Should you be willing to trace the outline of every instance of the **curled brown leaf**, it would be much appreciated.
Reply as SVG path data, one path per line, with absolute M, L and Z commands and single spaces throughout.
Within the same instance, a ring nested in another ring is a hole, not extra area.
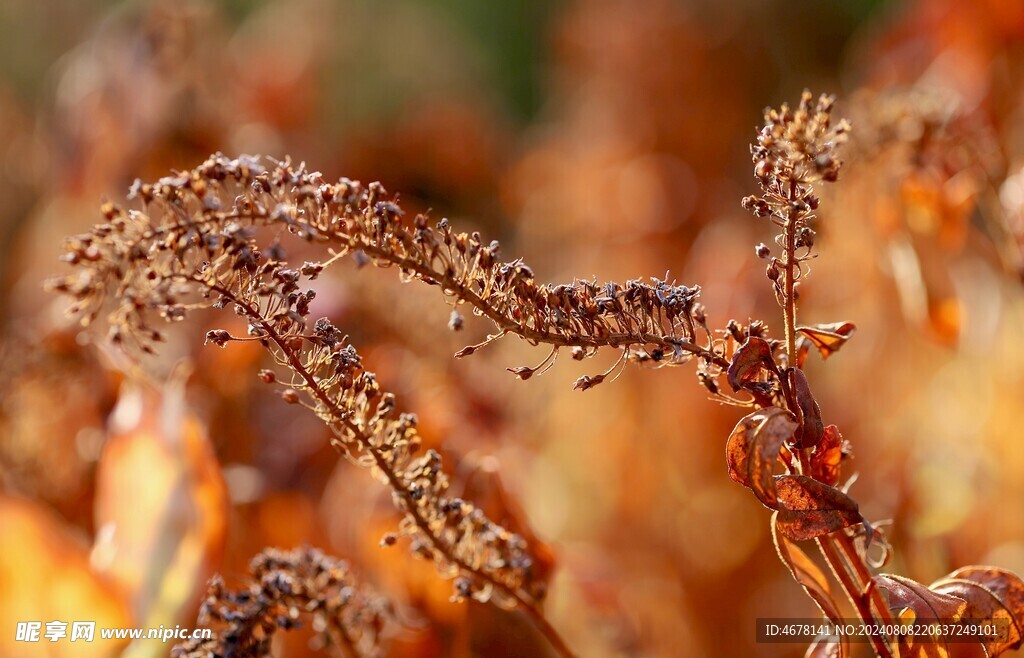
M 901 619 L 915 623 L 934 621 L 956 622 L 962 618 L 967 610 L 967 603 L 958 597 L 943 593 L 933 591 L 922 584 L 906 577 L 890 574 L 881 574 L 874 577 L 872 582 L 884 592 L 890 610 L 898 615 Z M 937 636 L 930 642 L 918 642 L 909 656 L 949 656 L 949 648 L 945 640 Z M 901 648 L 910 649 L 910 638 L 900 640 Z M 898 613 L 907 609 L 913 612 L 912 619 L 907 619 L 907 615 Z
M 840 476 L 840 466 L 843 456 L 843 447 L 844 439 L 835 425 L 830 425 L 824 428 L 822 438 L 810 457 L 811 469 L 809 475 L 815 479 L 830 486 L 834 486 L 838 483 Z
M 780 450 L 786 440 L 790 438 L 797 426 L 787 411 L 774 407 L 754 411 L 741 419 L 732 432 L 727 443 L 727 461 L 730 478 L 751 489 L 761 502 L 769 508 L 778 509 L 774 471 Z
M 997 567 L 985 566 L 965 566 L 949 574 L 946 578 L 968 580 L 982 585 L 992 592 L 1005 606 L 1012 614 L 1019 630 L 1024 634 L 1024 580 L 1012 572 Z
M 773 359 L 771 345 L 765 340 L 755 336 L 750 336 L 734 354 L 727 375 L 728 380 L 734 391 L 737 391 L 758 378 L 762 370 L 767 369 L 777 373 L 777 368 Z
M 802 370 L 798 368 L 793 368 L 789 371 L 792 390 L 801 413 L 801 426 L 797 436 L 797 447 L 812 448 L 817 446 L 821 441 L 824 430 L 820 409 L 810 390 L 809 384 Z
M 797 330 L 808 342 L 816 347 L 824 359 L 837 352 L 856 331 L 856 326 L 851 322 L 835 322 L 837 323 L 819 324 L 810 326 L 798 327 Z
M 994 622 L 998 627 L 1007 629 L 1005 637 L 987 638 L 984 644 L 988 656 L 996 656 L 1019 647 L 1022 640 L 1021 632 L 1012 610 L 1008 606 L 992 589 L 974 579 L 958 578 L 950 575 L 932 584 L 930 590 L 958 597 L 967 603 L 966 617 L 972 620 L 982 620 Z M 1000 578 L 989 581 L 997 585 L 1001 582 Z M 965 575 L 973 575 L 969 572 Z
M 857 503 L 843 492 L 805 475 L 785 475 L 776 477 L 775 485 L 779 507 L 778 522 L 779 531 L 790 539 L 800 541 L 822 536 L 864 521 Z

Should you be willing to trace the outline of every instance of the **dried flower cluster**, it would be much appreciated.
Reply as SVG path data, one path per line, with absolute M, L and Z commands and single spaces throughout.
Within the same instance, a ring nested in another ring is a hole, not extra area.
M 110 256 L 126 261 L 143 254 L 113 253 L 103 240 L 114 234 L 117 242 L 132 249 L 139 241 L 163 239 L 172 258 L 184 244 L 201 239 L 210 230 L 234 229 L 245 243 L 249 227 L 282 228 L 308 241 L 327 244 L 338 255 L 350 254 L 360 263 L 398 267 L 405 277 L 439 286 L 454 305 L 469 304 L 475 312 L 495 322 L 499 336 L 513 333 L 532 342 L 574 348 L 573 357 L 581 360 L 601 347 L 621 348 L 628 358 L 665 364 L 681 363 L 696 354 L 709 363 L 725 364 L 707 345 L 696 345 L 697 330 L 703 323 L 703 310 L 696 301 L 701 289 L 658 280 L 600 284 L 586 280 L 558 285 L 537 283 L 531 269 L 520 260 L 501 262 L 498 242 L 485 242 L 479 234 L 455 233 L 445 219 L 432 225 L 423 214 L 405 221 L 401 207 L 377 182 L 366 186 L 344 178 L 332 184 L 304 167 L 243 157 L 234 161 L 218 154 L 192 171 L 165 178 L 152 185 L 137 182 L 129 197 L 143 200 L 149 220 L 131 221 L 139 215 L 108 204 L 105 209 L 110 222 L 102 232 L 78 237 L 66 257 L 73 263 L 89 262 L 88 276 L 67 284 L 81 300 L 77 310 L 87 318 L 95 316 L 111 281 L 119 281 L 119 273 Z M 156 335 L 130 326 L 144 350 Z M 181 312 L 171 298 L 162 312 L 172 320 Z M 463 320 L 455 309 L 449 326 L 461 329 Z M 514 370 L 522 379 L 531 376 L 535 369 L 521 368 Z M 239 258 L 249 258 L 253 248 L 239 245 Z M 129 321 L 139 313 L 127 307 L 121 318 Z M 482 344 L 463 349 L 458 356 L 469 355 Z
M 137 185 L 134 193 L 145 201 L 147 212 L 129 211 L 110 204 L 103 206 L 108 222 L 69 242 L 67 260 L 78 267 L 74 274 L 51 283 L 53 288 L 76 298 L 72 311 L 88 322 L 97 316 L 111 296 L 117 300 L 108 318 L 113 341 L 127 349 L 149 352 L 162 335 L 153 323 L 158 319 L 178 321 L 195 307 L 229 308 L 248 322 L 248 336 L 234 336 L 222 329 L 209 330 L 206 341 L 223 347 L 231 341 L 256 340 L 266 347 L 287 377 L 266 369 L 258 374 L 265 383 L 280 385 L 283 400 L 308 407 L 333 430 L 336 444 L 351 461 L 366 468 L 391 489 L 396 507 L 403 513 L 400 532 L 410 538 L 414 554 L 434 561 L 442 575 L 455 579 L 455 598 L 469 597 L 528 612 L 547 634 L 554 634 L 538 610 L 547 585 L 536 573 L 525 540 L 491 521 L 471 503 L 446 494 L 450 484 L 435 450 L 417 457 L 420 446 L 414 415 L 399 412 L 394 395 L 384 392 L 341 331 L 325 318 L 309 323 L 310 304 L 316 293 L 301 286 L 319 275 L 325 264 L 307 262 L 294 270 L 285 263 L 283 250 L 277 242 L 262 251 L 257 244 L 257 217 L 272 223 L 279 221 L 308 240 L 325 234 L 319 228 L 293 222 L 294 209 L 276 208 L 273 219 L 257 210 L 263 178 L 256 163 L 246 160 L 228 162 L 214 158 L 191 175 L 162 180 L 156 186 Z M 231 211 L 220 211 L 220 197 L 214 192 L 226 178 L 245 182 L 256 200 L 240 194 Z M 380 241 L 387 242 L 385 218 L 394 215 L 388 203 L 373 203 Z M 307 179 L 283 166 L 275 171 L 274 185 L 281 189 Z M 359 196 L 369 205 L 375 187 Z M 301 191 L 292 191 L 296 198 L 308 200 Z M 389 535 L 382 543 L 392 545 L 396 538 Z
M 211 583 L 199 615 L 199 623 L 216 631 L 212 639 L 191 639 L 171 649 L 171 658 L 207 658 L 211 656 L 229 656 L 233 658 L 263 658 L 271 655 L 271 641 L 278 630 L 287 630 L 301 626 L 303 617 L 310 617 L 325 646 L 336 648 L 344 658 L 370 658 L 382 655 L 381 638 L 394 617 L 388 600 L 356 581 L 345 562 L 325 555 L 319 550 L 306 548 L 289 551 L 265 549 L 251 561 L 249 585 L 237 592 L 227 589 L 222 579 L 216 577 Z
M 759 217 L 767 217 L 783 231 L 775 240 L 783 252 L 781 258 L 771 256 L 771 250 L 763 244 L 757 247 L 758 256 L 769 260 L 767 272 L 779 304 L 786 309 L 788 301 L 797 298 L 797 282 L 804 273 L 803 263 L 811 257 L 815 234 L 810 225 L 820 201 L 814 193 L 814 184 L 821 182 L 835 182 L 842 164 L 837 150 L 847 139 L 849 125 L 844 119 L 833 127 L 831 115 L 835 98 L 823 95 L 814 104 L 812 95 L 805 91 L 798 107 L 794 110 L 784 103 L 778 111 L 770 108 L 765 112 L 765 124 L 751 148 L 755 176 L 762 190 L 763 196 L 749 196 L 743 199 L 743 206 Z M 795 326 L 795 319 L 787 311 L 785 318 L 788 334 Z M 794 345 L 789 344 L 789 355 L 795 354 Z

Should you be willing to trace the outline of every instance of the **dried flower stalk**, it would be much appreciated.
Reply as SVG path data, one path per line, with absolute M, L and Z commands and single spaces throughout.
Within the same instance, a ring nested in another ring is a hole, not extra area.
M 414 554 L 433 561 L 442 575 L 455 579 L 454 599 L 469 597 L 526 612 L 562 655 L 572 654 L 540 612 L 547 585 L 537 576 L 525 540 L 491 521 L 468 501 L 446 495 L 450 484 L 435 450 L 416 457 L 420 444 L 414 415 L 398 412 L 394 395 L 384 392 L 342 333 L 326 319 L 307 322 L 314 290 L 301 290 L 300 284 L 317 277 L 325 265 L 310 262 L 297 269 L 288 268 L 277 245 L 262 251 L 257 247 L 254 223 L 235 212 L 221 213 L 217 195 L 205 194 L 226 171 L 217 165 L 202 170 L 209 178 L 181 177 L 158 184 L 157 188 L 138 187 L 151 213 L 127 211 L 108 203 L 103 210 L 109 221 L 70 241 L 67 259 L 78 268 L 75 274 L 53 282 L 50 287 L 75 297 L 73 311 L 89 323 L 112 297 L 117 300 L 108 320 L 113 341 L 130 351 L 150 352 L 163 335 L 153 324 L 156 319 L 179 321 L 195 307 L 231 308 L 248 322 L 248 336 L 234 336 L 224 330 L 210 330 L 206 341 L 222 346 L 238 340 L 258 340 L 288 374 L 284 378 L 269 370 L 259 373 L 263 382 L 281 385 L 283 400 L 309 408 L 334 431 L 334 442 L 353 463 L 366 468 L 391 489 L 396 507 L 404 514 L 399 531 L 410 539 Z M 253 172 L 246 163 L 234 163 L 242 180 Z M 313 227 L 299 228 L 288 226 L 311 240 L 317 233 Z M 392 545 L 395 538 L 389 535 L 382 543 Z
M 289 551 L 265 549 L 251 561 L 249 586 L 237 591 L 228 590 L 219 575 L 211 583 L 199 614 L 198 624 L 216 630 L 212 639 L 191 639 L 171 649 L 171 658 L 207 658 L 211 656 L 231 656 L 235 658 L 262 658 L 271 656 L 271 642 L 276 631 L 292 629 L 302 625 L 302 616 L 309 616 L 324 645 L 337 649 L 336 653 L 346 658 L 376 658 L 384 654 L 381 639 L 394 617 L 389 601 L 356 580 L 345 562 L 325 555 L 319 550 L 306 548 Z
M 755 174 L 764 196 L 750 196 L 743 199 L 743 206 L 759 217 L 766 217 L 783 230 L 775 240 L 783 250 L 781 258 L 770 258 L 770 250 L 759 248 L 758 254 L 771 260 L 766 273 L 772 282 L 777 300 L 784 310 L 786 348 L 790 360 L 795 359 L 797 282 L 805 272 L 804 264 L 812 255 L 815 233 L 810 224 L 820 200 L 814 193 L 814 184 L 837 180 L 842 163 L 837 151 L 847 138 L 849 124 L 844 120 L 832 127 L 831 114 L 834 98 L 822 95 L 815 105 L 811 93 L 805 92 L 798 107 L 794 110 L 784 103 L 779 110 L 766 109 L 765 124 L 751 150 L 755 166 Z
M 357 262 L 399 268 L 406 279 L 418 279 L 441 288 L 453 305 L 466 304 L 495 323 L 499 336 L 509 334 L 556 347 L 580 348 L 573 356 L 582 358 L 601 346 L 624 349 L 629 358 L 669 364 L 684 362 L 694 355 L 722 367 L 728 363 L 706 345 L 697 345 L 697 329 L 702 323 L 703 312 L 696 300 L 701 290 L 653 278 L 649 284 L 635 279 L 624 284 L 580 281 L 560 285 L 540 284 L 523 261 L 500 262 L 498 242 L 486 242 L 477 234 L 455 233 L 445 219 L 433 225 L 423 214 L 404 222 L 402 209 L 378 182 L 365 186 L 345 178 L 333 184 L 301 165 L 243 157 L 233 161 L 218 153 L 192 171 L 165 178 L 152 185 L 136 182 L 128 198 L 142 199 L 148 216 L 157 220 L 148 239 L 178 240 L 227 226 L 282 228 L 308 241 L 325 244 L 339 256 L 351 253 Z M 96 299 L 87 299 L 78 309 L 87 318 L 94 317 L 102 303 L 102 280 L 116 280 L 116 272 L 106 271 L 97 253 L 96 236 L 81 236 L 67 257 L 71 262 L 92 261 L 97 284 Z M 125 212 L 110 203 L 105 208 L 111 220 Z M 479 345 L 463 349 L 458 356 L 470 355 Z M 462 325 L 457 312 L 451 324 L 456 329 Z

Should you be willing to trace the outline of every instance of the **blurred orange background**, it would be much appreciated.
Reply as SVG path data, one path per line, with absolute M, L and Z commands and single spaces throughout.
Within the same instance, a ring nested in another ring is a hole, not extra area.
M 65 301 L 42 293 L 42 281 L 59 272 L 61 240 L 96 223 L 101 198 L 121 199 L 132 182 L 195 166 L 213 151 L 289 156 L 328 176 L 382 181 L 406 206 L 501 240 L 504 258 L 523 257 L 542 281 L 664 276 L 701 286 L 711 325 L 761 318 L 777 331 L 782 319 L 752 248 L 772 234 L 738 206 L 754 189 L 747 148 L 765 105 L 797 100 L 803 87 L 836 94 L 855 127 L 842 177 L 822 198 L 817 259 L 802 291 L 800 317 L 809 322 L 855 321 L 860 330 L 838 356 L 807 367 L 827 424 L 836 423 L 855 448 L 855 495 L 870 520 L 892 519 L 893 570 L 926 583 L 964 564 L 992 563 L 1024 574 L 1024 454 L 1018 422 L 1024 387 L 1024 4 L 1017 0 L 798 1 L 576 0 L 484 3 L 467 0 L 132 1 L 4 0 L 0 16 L 0 656 L 160 656 L 171 648 L 158 642 L 15 643 L 16 621 L 95 620 L 102 626 L 191 626 L 210 575 L 237 582 L 261 548 L 312 545 L 350 561 L 360 577 L 390 595 L 403 613 L 387 654 L 396 657 L 542 655 L 546 647 L 519 618 L 486 606 L 449 603 L 450 586 L 404 551 L 377 547 L 396 522 L 388 493 L 336 455 L 316 418 L 277 401 L 255 378 L 264 356 L 255 344 L 202 348 L 213 315 L 179 326 L 144 378 L 119 375 L 125 361 L 63 318 Z M 437 292 L 347 264 L 318 282 L 319 296 L 403 408 L 418 413 L 425 439 L 442 450 L 459 486 L 505 513 L 520 506 L 532 530 L 553 547 L 557 565 L 546 613 L 581 656 L 801 656 L 804 646 L 754 644 L 756 617 L 813 617 L 817 610 L 775 557 L 765 508 L 726 475 L 723 444 L 740 411 L 710 403 L 688 368 L 653 370 L 630 366 L 619 379 L 582 394 L 570 389 L 584 370 L 567 359 L 542 377 L 519 383 L 504 368 L 538 362 L 544 355 L 513 339 L 460 362 L 450 355 L 490 329 L 477 319 L 453 335 Z M 275 656 L 315 655 L 301 631 L 282 638 Z

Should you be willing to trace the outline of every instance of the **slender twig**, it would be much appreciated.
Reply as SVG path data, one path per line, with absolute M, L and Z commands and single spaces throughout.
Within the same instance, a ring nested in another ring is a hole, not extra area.
M 796 224 L 802 212 L 791 205 L 788 209 L 784 228 L 784 248 L 783 271 L 784 280 L 783 301 L 784 326 L 787 358 L 789 368 L 795 366 L 797 353 L 796 348 L 796 300 L 795 289 L 796 267 Z M 793 201 L 796 197 L 796 182 L 790 180 L 789 199 Z

